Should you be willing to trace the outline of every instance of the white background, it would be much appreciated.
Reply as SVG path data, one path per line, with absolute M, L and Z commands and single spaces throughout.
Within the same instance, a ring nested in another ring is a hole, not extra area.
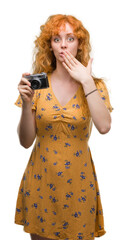
M 114 110 L 111 115 L 112 117 L 112 124 L 110 132 L 104 135 L 100 134 L 94 126 L 92 132 L 89 142 L 95 166 L 99 184 L 104 214 L 105 228 L 107 232 L 101 239 L 106 240 L 114 240 L 127 239 L 128 211 L 128 179 L 127 175 L 128 163 L 128 142 L 127 138 L 128 130 L 128 82 L 127 66 L 128 62 L 128 41 L 127 24 L 128 20 L 127 7 L 127 1 L 109 0 L 81 0 L 77 1 L 71 0 L 62 0 L 44 1 L 38 0 L 34 1 L 26 0 L 19 1 L 11 0 L 4 0 L 0 7 L 0 57 L 1 65 L 0 76 L 1 76 L 0 83 L 1 121 L 0 128 L 1 126 L 1 142 L 0 195 L 0 204 L 1 208 L 0 223 L 2 240 L 7 239 L 12 239 L 25 240 L 30 239 L 29 234 L 24 232 L 22 226 L 14 224 L 14 219 L 16 200 L 21 179 L 29 158 L 32 148 L 26 149 L 20 146 L 16 130 L 19 121 L 21 109 L 16 107 L 14 103 L 17 98 L 18 94 L 17 86 L 23 72 L 31 72 L 33 42 L 40 31 L 40 25 L 44 24 L 47 19 L 50 15 L 60 13 L 73 15 L 81 20 L 90 33 L 91 39 L 93 63 L 93 73 L 98 77 L 105 77 L 107 80 L 107 85 L 110 91 L 110 99 Z

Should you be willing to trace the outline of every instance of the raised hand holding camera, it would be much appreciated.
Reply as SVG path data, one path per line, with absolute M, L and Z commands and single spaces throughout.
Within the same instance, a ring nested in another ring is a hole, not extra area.
M 46 73 L 42 72 L 43 73 L 29 75 L 23 76 L 28 79 L 31 84 L 31 88 L 35 90 L 37 89 L 41 89 L 48 88 L 49 86 L 47 75 Z
M 24 73 L 23 72 L 22 77 L 18 85 L 18 89 L 22 99 L 23 103 L 31 103 L 32 99 L 34 95 L 34 91 L 31 87 L 31 83 L 26 79 L 27 78 L 25 77 L 30 75 L 30 73 Z
M 47 75 L 47 74 L 43 72 L 39 74 L 37 74 L 23 73 L 22 76 L 21 80 L 18 86 L 18 89 L 20 93 L 21 97 L 24 103 L 25 102 L 31 102 L 32 99 L 34 95 L 34 90 L 48 88 L 49 86 Z

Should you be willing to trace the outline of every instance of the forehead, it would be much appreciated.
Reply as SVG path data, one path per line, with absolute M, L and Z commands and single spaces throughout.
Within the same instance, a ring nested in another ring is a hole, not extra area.
M 73 28 L 71 25 L 72 24 L 66 23 L 62 25 L 57 29 L 55 29 L 57 30 L 53 32 L 53 35 L 57 35 L 57 34 L 61 35 L 70 34 L 74 33 Z
M 63 32 L 69 33 L 73 33 L 73 27 L 68 23 L 63 24 L 65 25 L 60 26 L 60 30 L 59 28 L 60 33 Z

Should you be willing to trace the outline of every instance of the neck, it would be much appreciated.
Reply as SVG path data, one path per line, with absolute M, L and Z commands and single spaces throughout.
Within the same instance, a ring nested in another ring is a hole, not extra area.
M 56 77 L 56 81 L 58 78 L 59 81 L 66 82 L 68 83 L 73 81 L 73 79 L 68 72 L 64 67 L 61 62 L 57 61 L 56 65 L 56 69 L 53 71 L 53 75 Z

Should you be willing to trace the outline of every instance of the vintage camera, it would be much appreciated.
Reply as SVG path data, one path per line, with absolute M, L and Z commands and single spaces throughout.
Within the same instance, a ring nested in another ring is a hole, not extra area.
M 42 72 L 38 74 L 27 75 L 23 76 L 28 79 L 28 80 L 31 84 L 31 87 L 33 90 L 40 89 L 48 88 L 49 86 L 48 78 L 46 73 Z

